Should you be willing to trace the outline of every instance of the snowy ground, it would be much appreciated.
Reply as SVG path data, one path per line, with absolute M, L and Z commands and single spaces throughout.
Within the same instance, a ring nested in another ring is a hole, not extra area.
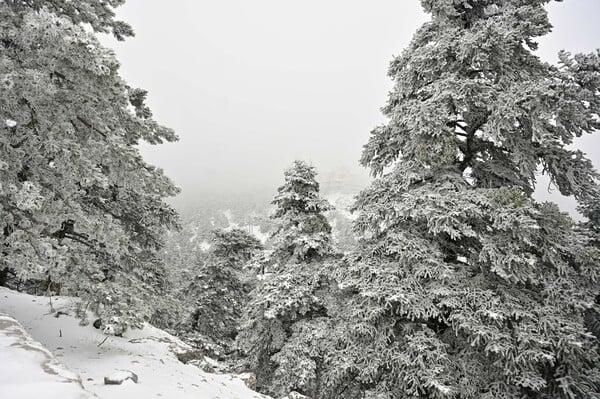
M 242 380 L 230 375 L 207 374 L 195 366 L 182 364 L 172 352 L 173 348 L 184 348 L 185 344 L 163 331 L 149 326 L 141 330 L 128 331 L 123 338 L 110 337 L 102 344 L 105 336 L 91 325 L 80 327 L 69 308 L 72 299 L 61 297 L 52 297 L 53 308 L 70 314 L 57 317 L 51 312 L 48 298 L 32 296 L 0 288 L 0 311 L 17 320 L 34 340 L 39 341 L 40 345 L 28 338 L 30 348 L 14 345 L 15 335 L 6 333 L 7 328 L 17 328 L 9 317 L 0 317 L 0 397 L 13 399 L 54 398 L 68 399 L 85 397 L 77 380 L 78 374 L 85 389 L 100 398 L 111 399 L 163 398 L 168 399 L 266 399 L 266 397 L 248 389 Z M 124 370 L 133 372 L 139 377 L 138 384 L 128 380 L 121 385 L 104 385 L 104 378 Z M 44 348 L 50 351 L 64 367 L 60 366 Z M 72 384 L 64 384 L 59 381 L 70 381 Z
M 40 393 L 44 393 L 44 399 L 86 399 L 94 397 L 85 391 L 78 376 L 67 370 L 56 360 L 54 356 L 39 343 L 33 340 L 21 325 L 13 318 L 6 315 L 0 314 L 0 353 L 2 354 L 0 364 L 0 391 L 3 398 L 40 398 Z

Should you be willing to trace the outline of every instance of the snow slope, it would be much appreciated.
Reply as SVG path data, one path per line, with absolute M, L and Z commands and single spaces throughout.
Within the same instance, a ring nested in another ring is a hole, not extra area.
M 0 364 L 0 391 L 3 398 L 40 398 L 40 393 L 44 393 L 44 399 L 88 399 L 93 397 L 90 393 L 85 391 L 78 376 L 64 368 L 49 351 L 29 336 L 23 327 L 15 319 L 0 313 L 0 353 L 2 354 Z
M 5 313 L 19 321 L 33 338 L 41 343 L 44 347 L 36 346 L 42 353 L 46 347 L 72 373 L 58 374 L 68 379 L 79 375 L 85 389 L 101 398 L 110 399 L 164 398 L 173 399 L 269 399 L 246 387 L 243 381 L 231 375 L 220 375 L 205 373 L 195 366 L 181 363 L 172 351 L 189 348 L 186 344 L 163 331 L 147 325 L 143 330 L 134 330 L 126 332 L 123 338 L 111 336 L 103 343 L 106 336 L 91 325 L 81 327 L 70 309 L 73 299 L 63 297 L 51 297 L 54 310 L 70 313 L 56 317 L 56 313 L 51 311 L 48 297 L 31 296 L 0 287 L 0 312 Z M 26 376 L 20 374 L 21 380 L 7 380 L 3 378 L 4 371 L 22 367 L 23 363 L 41 364 L 39 359 L 24 359 L 30 355 L 17 355 L 4 338 L 0 342 L 0 397 L 9 399 L 50 398 L 58 397 L 66 399 L 77 398 L 79 396 L 49 396 L 52 391 L 65 388 L 61 384 L 41 383 L 42 370 L 32 371 L 29 383 L 25 381 Z M 139 377 L 138 384 L 128 380 L 121 385 L 104 385 L 104 378 L 123 370 L 131 371 Z M 35 380 L 41 391 L 37 395 L 19 394 L 18 388 L 24 389 Z M 14 395 L 3 395 L 8 389 L 14 389 Z

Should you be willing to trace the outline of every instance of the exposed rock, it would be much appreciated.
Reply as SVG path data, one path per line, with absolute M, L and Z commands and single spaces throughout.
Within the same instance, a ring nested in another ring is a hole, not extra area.
M 247 387 L 253 390 L 256 390 L 257 383 L 256 376 L 254 373 L 248 372 L 247 373 L 243 373 L 236 376 L 243 381 Z
M 125 380 L 131 380 L 135 383 L 139 382 L 138 381 L 138 376 L 134 373 L 128 370 L 119 370 L 108 376 L 104 376 L 104 383 L 107 385 L 118 385 L 122 384 Z
M 54 314 L 55 319 L 56 318 L 58 318 L 62 315 L 64 315 L 68 316 L 69 314 L 70 313 L 60 310 L 58 311 Z
M 120 321 L 119 317 L 113 317 L 106 325 L 102 319 L 102 325 L 101 325 L 104 334 L 109 335 L 117 336 L 118 337 L 122 337 L 126 329 L 126 325 Z
M 309 397 L 301 394 L 297 392 L 293 391 L 294 392 L 291 392 L 286 396 L 280 399 L 313 399 Z
M 227 365 L 221 363 L 210 358 L 205 356 L 202 360 L 193 360 L 189 363 L 199 368 L 203 371 L 208 373 L 223 374 L 228 372 L 228 368 Z
M 174 352 L 176 356 L 179 361 L 185 364 L 187 364 L 192 361 L 202 361 L 204 358 L 204 352 L 198 349 L 190 349 L 188 350 L 174 351 Z

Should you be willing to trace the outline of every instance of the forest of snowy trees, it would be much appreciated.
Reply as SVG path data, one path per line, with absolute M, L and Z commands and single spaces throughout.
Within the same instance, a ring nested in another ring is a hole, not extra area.
M 82 326 L 92 323 L 106 334 L 119 336 L 148 322 L 176 336 L 217 361 L 227 372 L 253 372 L 257 391 L 278 399 L 292 393 L 315 399 L 493 399 L 600 399 L 600 176 L 585 153 L 571 146 L 578 137 L 600 130 L 600 52 L 584 54 L 559 53 L 559 65 L 546 64 L 535 53 L 538 39 L 552 31 L 545 7 L 551 0 L 420 0 L 431 19 L 415 32 L 410 44 L 388 67 L 394 85 L 383 111 L 387 122 L 373 129 L 362 151 L 360 162 L 374 178 L 353 200 L 352 232 L 332 216 L 335 208 L 322 195 L 316 168 L 308 162 L 291 159 L 271 204 L 266 241 L 239 227 L 204 223 L 202 249 L 180 234 L 181 219 L 166 200 L 180 191 L 160 169 L 148 164 L 140 155 L 139 143 L 159 144 L 178 140 L 174 131 L 157 123 L 145 102 L 147 91 L 129 86 L 119 75 L 119 64 L 113 52 L 99 43 L 98 34 L 112 34 L 118 41 L 133 36 L 133 28 L 115 18 L 115 9 L 125 0 L 6 0 L 0 2 L 0 286 L 37 295 L 60 295 L 80 298 L 76 311 Z M 552 202 L 541 202 L 532 197 L 541 170 L 562 195 L 575 197 L 583 219 L 577 221 Z

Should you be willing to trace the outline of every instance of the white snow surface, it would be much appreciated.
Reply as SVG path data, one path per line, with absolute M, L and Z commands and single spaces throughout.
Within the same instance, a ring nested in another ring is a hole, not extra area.
M 195 366 L 181 363 L 172 352 L 191 348 L 185 343 L 163 331 L 148 325 L 143 330 L 129 330 L 121 337 L 110 336 L 102 343 L 106 336 L 92 326 L 80 326 L 71 309 L 74 299 L 65 297 L 52 297 L 52 305 L 55 310 L 69 313 L 55 318 L 56 313 L 51 311 L 49 298 L 23 294 L 0 287 L 0 311 L 19 321 L 28 335 L 41 344 L 30 339 L 31 350 L 19 350 L 13 343 L 11 334 L 3 334 L 2 325 L 8 323 L 9 317 L 0 318 L 0 394 L 1 398 L 20 399 L 56 398 L 65 399 L 95 397 L 87 395 L 78 383 L 78 375 L 84 388 L 99 398 L 112 399 L 162 398 L 171 399 L 269 399 L 246 387 L 242 380 L 232 375 L 221 375 L 205 373 Z M 121 371 L 131 371 L 140 378 L 137 384 L 129 380 L 120 385 L 104 385 L 104 378 Z M 49 362 L 58 374 L 48 374 L 48 369 L 43 367 L 45 361 Z M 70 385 L 60 381 L 71 381 Z
M 257 225 L 248 225 L 247 228 L 249 233 L 253 235 L 264 245 L 267 241 L 269 237 L 269 234 L 261 232 L 261 226 Z
M 206 252 L 211 248 L 211 244 L 207 242 L 209 241 L 204 240 L 199 244 L 199 248 L 202 252 Z
M 90 393 L 85 391 L 79 377 L 62 366 L 51 353 L 38 342 L 32 339 L 23 326 L 13 318 L 0 313 L 0 352 L 1 356 L 0 367 L 0 391 L 3 398 L 23 399 L 28 398 L 39 398 L 42 392 L 44 399 L 87 399 L 95 397 Z

